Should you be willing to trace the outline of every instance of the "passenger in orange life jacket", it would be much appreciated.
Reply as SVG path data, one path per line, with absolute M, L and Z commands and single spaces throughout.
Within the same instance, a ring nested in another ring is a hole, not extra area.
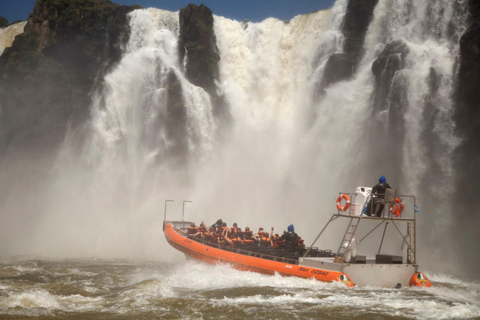
M 196 233 L 192 236 L 197 237 L 199 237 L 203 239 L 205 239 L 205 233 L 207 232 L 207 228 L 204 222 L 202 222 L 199 227 L 197 233 Z
M 252 232 L 248 226 L 245 229 L 244 233 L 243 231 L 243 242 L 247 244 L 249 244 L 253 243 L 252 236 Z
M 196 235 L 198 231 L 198 229 L 195 224 L 196 223 L 192 222 L 190 227 L 188 229 L 187 233 L 189 237 L 192 237 Z
M 229 235 L 232 240 L 237 243 L 242 243 L 243 245 L 243 242 L 241 230 L 237 225 L 237 223 L 234 223 L 232 229 L 231 227 L 230 233 Z
M 264 237 L 262 237 L 262 245 L 269 246 L 273 246 L 272 238 L 270 237 L 269 233 L 265 232 L 264 235 Z
M 220 241 L 225 242 L 226 242 L 230 245 L 233 246 L 233 242 L 229 237 L 229 228 L 228 228 L 226 223 L 223 223 L 221 229 L 221 237 Z
M 241 230 L 238 226 L 236 222 L 234 223 L 233 224 L 233 225 L 230 231 L 233 233 L 234 232 L 241 232 Z
M 264 238 L 262 240 L 263 244 L 269 246 L 273 246 L 273 235 L 274 229 L 272 226 L 271 231 L 271 233 L 270 234 L 266 232 L 264 234 Z
M 253 239 L 257 242 L 260 247 L 262 240 L 262 239 L 264 236 L 264 229 L 261 227 L 260 227 L 258 232 L 253 235 Z
M 212 225 L 207 232 L 205 234 L 205 239 L 210 241 L 213 242 L 218 242 L 217 238 L 217 234 L 215 229 Z
M 280 236 L 277 234 L 276 234 L 271 237 L 273 246 L 275 249 L 279 249 L 281 244 Z

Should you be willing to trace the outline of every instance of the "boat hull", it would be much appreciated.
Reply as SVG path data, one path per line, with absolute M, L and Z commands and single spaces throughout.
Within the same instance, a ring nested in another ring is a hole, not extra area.
M 350 287 L 354 285 L 348 276 L 344 272 L 319 268 L 313 268 L 300 265 L 265 259 L 224 250 L 206 245 L 189 239 L 176 231 L 171 224 L 167 223 L 164 230 L 166 238 L 170 245 L 187 255 L 201 261 L 211 264 L 229 264 L 234 268 L 240 270 L 257 272 L 271 275 L 277 273 L 284 276 L 295 276 L 305 278 L 313 278 L 325 282 L 341 282 Z
M 326 268 L 348 274 L 350 278 L 358 286 L 370 286 L 392 288 L 407 287 L 412 285 L 411 278 L 417 273 L 418 265 L 414 264 L 381 264 L 374 261 L 368 261 L 364 264 L 346 263 L 335 263 L 333 258 L 300 258 L 300 264 L 309 267 Z M 417 286 L 421 284 L 413 284 Z

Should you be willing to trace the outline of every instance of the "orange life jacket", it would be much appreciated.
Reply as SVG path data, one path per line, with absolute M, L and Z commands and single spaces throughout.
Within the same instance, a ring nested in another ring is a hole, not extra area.
M 243 231 L 244 239 L 251 239 L 252 235 L 252 231 L 250 230 L 248 231 Z

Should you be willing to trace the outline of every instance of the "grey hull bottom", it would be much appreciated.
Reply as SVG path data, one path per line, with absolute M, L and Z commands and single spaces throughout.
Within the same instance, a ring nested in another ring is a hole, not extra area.
M 301 258 L 298 264 L 308 267 L 313 267 L 327 270 L 343 272 L 348 275 L 356 286 L 370 286 L 391 288 L 400 287 L 408 287 L 412 276 L 415 275 L 418 269 L 418 265 L 414 264 L 382 264 L 374 263 L 374 261 L 368 261 L 364 264 L 339 263 L 333 262 L 333 258 Z

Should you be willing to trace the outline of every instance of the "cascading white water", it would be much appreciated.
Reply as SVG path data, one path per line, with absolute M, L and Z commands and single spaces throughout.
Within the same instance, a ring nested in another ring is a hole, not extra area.
M 443 174 L 442 182 L 435 188 L 437 193 L 450 192 L 453 185 L 452 174 L 452 153 L 459 142 L 453 133 L 454 125 L 451 117 L 453 112 L 452 97 L 455 72 L 455 64 L 458 54 L 458 41 L 466 26 L 467 17 L 466 12 L 467 1 L 429 1 L 417 2 L 406 0 L 404 1 L 379 1 L 375 11 L 375 17 L 371 24 L 366 38 L 365 49 L 366 53 L 363 64 L 369 66 L 386 44 L 396 40 L 402 40 L 407 44 L 410 51 L 407 57 L 405 69 L 397 73 L 394 80 L 401 81 L 406 88 L 408 108 L 405 115 L 406 123 L 406 140 L 403 148 L 404 166 L 401 170 L 405 179 L 399 182 L 410 192 L 417 193 L 427 167 L 431 165 L 420 135 L 424 125 L 422 121 L 426 97 L 429 92 L 429 76 L 432 68 L 440 79 L 438 94 L 435 107 L 438 112 L 433 134 L 437 135 L 442 146 L 441 154 L 436 155 Z M 456 6 L 464 10 L 453 11 Z
M 92 115 L 87 141 L 79 158 L 71 144 L 74 138 L 67 137 L 58 162 L 58 178 L 53 188 L 51 204 L 44 226 L 54 226 L 56 236 L 73 240 L 54 244 L 55 250 L 63 252 L 67 246 L 81 246 L 76 254 L 87 254 L 93 250 L 94 254 L 109 255 L 136 254 L 140 242 L 151 248 L 155 247 L 152 237 L 162 231 L 159 225 L 147 221 L 162 221 L 160 211 L 166 198 L 174 197 L 185 198 L 187 188 L 183 188 L 185 176 L 195 174 L 196 169 L 213 147 L 216 124 L 212 115 L 212 106 L 208 94 L 200 88 L 192 85 L 186 80 L 177 57 L 178 13 L 154 9 L 134 11 L 130 14 L 131 34 L 123 59 L 115 69 L 105 77 L 104 90 L 96 95 L 91 111 Z M 188 172 L 183 172 L 168 165 L 165 159 L 168 146 L 172 144 L 165 131 L 165 125 L 172 120 L 167 118 L 167 77 L 169 72 L 173 72 L 181 83 L 183 99 L 186 110 L 189 157 L 195 160 Z M 52 250 L 51 239 L 44 241 L 43 230 L 35 243 L 40 250 Z M 62 225 L 66 211 L 70 211 L 70 223 Z M 68 190 L 64 188 L 66 180 L 70 181 Z M 80 240 L 77 244 L 71 243 Z
M 0 28 L 0 55 L 3 53 L 4 49 L 11 46 L 14 40 L 17 35 L 23 33 L 25 26 L 27 22 L 25 21 L 13 24 L 5 28 Z
M 408 46 L 404 69 L 396 72 L 391 85 L 401 87 L 404 93 L 402 105 L 405 123 L 403 144 L 399 146 L 401 168 L 388 168 L 399 172 L 397 184 L 403 192 L 417 195 L 420 207 L 426 209 L 421 214 L 420 224 L 425 231 L 422 238 L 423 252 L 430 252 L 429 267 L 433 267 L 437 261 L 434 257 L 442 257 L 447 252 L 451 252 L 448 230 L 451 222 L 455 217 L 455 211 L 452 207 L 452 198 L 455 185 L 455 171 L 453 165 L 455 149 L 461 141 L 454 133 L 455 126 L 452 117 L 454 111 L 453 96 L 460 37 L 466 28 L 467 18 L 467 1 L 392 1 L 379 1 L 375 11 L 375 16 L 369 28 L 364 48 L 366 52 L 363 62 L 365 68 L 369 67 L 380 51 L 390 42 L 400 40 Z M 383 119 L 388 116 L 389 109 L 375 116 Z
M 287 224 L 294 223 L 301 236 L 310 241 L 318 231 L 311 225 L 321 225 L 334 210 L 334 199 L 338 191 L 349 191 L 358 185 L 373 185 L 379 175 L 399 172 L 403 178 L 389 182 L 403 193 L 421 193 L 427 169 L 434 162 L 441 177 L 433 179 L 428 191 L 433 194 L 448 193 L 453 178 L 452 153 L 458 143 L 451 118 L 454 63 L 458 50 L 458 38 L 464 28 L 466 0 L 425 2 L 379 0 L 365 40 L 365 54 L 352 78 L 329 86 L 320 97 L 315 94 L 329 55 L 342 51 L 343 39 L 341 31 L 347 0 L 338 0 L 332 9 L 296 17 L 288 23 L 270 18 L 260 23 L 243 23 L 216 16 L 214 28 L 221 58 L 218 88 L 228 102 L 232 119 L 230 129 L 220 134 L 208 95 L 204 90 L 189 83 L 177 58 L 178 14 L 155 9 L 137 10 L 130 14 L 131 36 L 122 61 L 105 79 L 105 89 L 98 94 L 93 105 L 88 142 L 79 159 L 70 152 L 73 147 L 67 137 L 59 162 L 59 177 L 53 189 L 50 212 L 44 226 L 58 225 L 63 238 L 75 237 L 98 249 L 93 253 L 128 254 L 152 251 L 160 234 L 164 199 L 194 200 L 207 224 L 219 218 L 245 226 L 270 228 L 272 222 L 279 233 Z M 405 67 L 394 75 L 393 83 L 403 88 L 406 93 L 404 142 L 401 146 L 402 167 L 374 166 L 380 155 L 369 153 L 369 126 L 385 125 L 389 110 L 387 105 L 377 114 L 373 113 L 374 77 L 371 70 L 372 63 L 389 42 L 401 39 L 409 48 Z M 163 160 L 170 141 L 165 133 L 166 117 L 166 75 L 173 71 L 181 83 L 184 102 L 187 108 L 189 162 L 187 172 L 180 171 Z M 436 102 L 433 132 L 424 133 L 425 101 L 430 93 L 429 80 L 433 68 L 441 84 L 431 100 Z M 425 134 L 436 141 L 435 158 L 428 156 Z M 51 239 L 44 239 L 39 230 L 38 250 L 51 251 Z M 71 210 L 74 223 L 61 225 L 66 210 Z M 66 249 L 74 244 L 75 240 L 65 242 Z M 81 172 L 78 178 L 71 172 Z

